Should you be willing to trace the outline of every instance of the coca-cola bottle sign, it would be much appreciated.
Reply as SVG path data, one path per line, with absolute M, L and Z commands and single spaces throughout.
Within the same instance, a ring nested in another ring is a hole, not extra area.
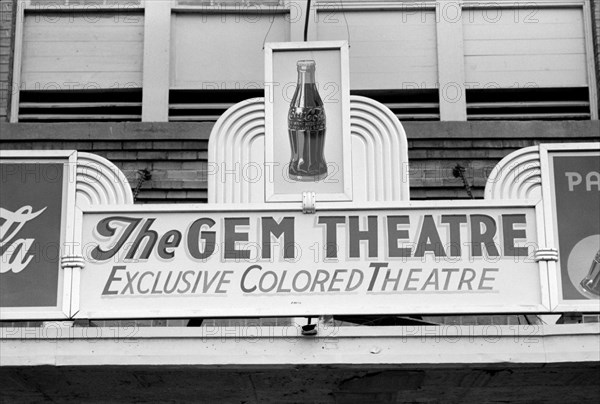
M 315 42 L 304 42 L 266 43 L 265 48 L 265 150 L 256 147 L 257 158 L 265 160 L 264 178 L 265 190 L 264 197 L 266 202 L 301 202 L 305 196 L 315 194 L 315 201 L 351 201 L 353 189 L 350 117 L 350 103 L 348 53 L 347 43 L 343 41 L 319 41 Z
M 326 132 L 326 117 L 324 105 L 317 88 L 315 80 L 315 74 L 316 64 L 314 60 L 301 60 L 297 62 L 298 82 L 288 111 L 288 129 L 291 152 L 289 167 L 289 178 L 296 181 L 320 181 L 327 177 L 328 170 L 324 155 Z

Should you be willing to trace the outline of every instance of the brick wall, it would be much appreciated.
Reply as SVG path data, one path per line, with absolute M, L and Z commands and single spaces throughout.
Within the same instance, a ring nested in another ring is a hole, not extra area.
M 9 103 L 11 75 L 12 55 L 12 51 L 14 40 L 14 0 L 0 0 L 0 121 L 6 122 Z

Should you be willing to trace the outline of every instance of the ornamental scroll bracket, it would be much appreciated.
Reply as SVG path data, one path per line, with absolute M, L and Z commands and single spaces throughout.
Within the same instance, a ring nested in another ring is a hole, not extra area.
M 545 247 L 543 248 L 537 249 L 534 254 L 534 258 L 536 262 L 543 261 L 558 261 L 559 256 L 558 254 L 558 250 L 554 248 Z
M 77 255 L 66 255 L 61 257 L 61 267 L 63 270 L 68 269 L 73 269 L 77 268 L 82 269 L 85 267 L 85 261 L 83 256 Z
M 316 211 L 316 193 L 314 192 L 303 192 L 302 195 L 302 212 L 305 214 L 314 214 Z

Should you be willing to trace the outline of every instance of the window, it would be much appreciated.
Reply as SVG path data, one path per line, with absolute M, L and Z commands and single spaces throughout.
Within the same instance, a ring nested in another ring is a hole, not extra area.
M 98 12 L 39 12 L 34 10 L 25 14 L 21 41 L 20 92 L 18 114 L 18 121 L 55 121 L 104 120 L 117 121 L 122 120 L 137 121 L 141 120 L 144 18 L 141 12 L 108 11 Z

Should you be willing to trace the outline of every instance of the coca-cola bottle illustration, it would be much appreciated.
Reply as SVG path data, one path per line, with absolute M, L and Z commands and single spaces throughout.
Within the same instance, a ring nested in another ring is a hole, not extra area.
M 590 268 L 586 276 L 581 280 L 580 285 L 580 290 L 586 297 L 591 298 L 600 298 L 600 250 L 599 250 L 592 261 Z
M 291 158 L 289 168 L 290 179 L 298 181 L 318 181 L 324 179 L 327 175 L 327 164 L 324 157 L 324 148 L 326 133 L 326 117 L 323 102 L 318 92 L 315 82 L 315 70 L 316 64 L 314 60 L 299 60 L 297 64 L 298 79 L 297 86 L 290 105 L 288 116 L 288 127 L 291 149 Z

